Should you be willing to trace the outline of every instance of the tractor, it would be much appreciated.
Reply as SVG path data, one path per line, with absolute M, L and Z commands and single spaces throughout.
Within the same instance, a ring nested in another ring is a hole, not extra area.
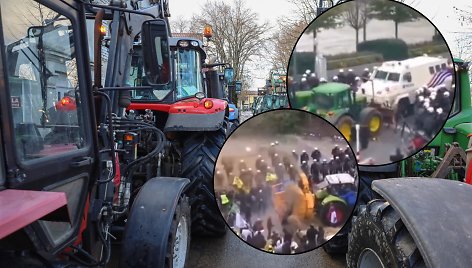
M 264 94 L 266 95 L 259 96 L 254 100 L 252 111 L 253 109 L 253 115 L 256 115 L 261 113 L 264 112 L 275 109 L 287 108 L 289 107 L 287 98 L 285 95 L 275 94 Z
M 135 89 L 131 91 L 131 104 L 126 108 L 129 113 L 140 115 L 148 114 L 153 120 L 153 124 L 165 133 L 169 147 L 168 154 L 162 156 L 162 175 L 171 176 L 178 176 L 188 178 L 192 181 L 191 187 L 190 203 L 192 207 L 192 233 L 200 235 L 223 236 L 227 228 L 220 214 L 212 191 L 213 183 L 213 170 L 217 156 L 229 132 L 229 108 L 224 96 L 215 95 L 220 89 L 207 88 L 208 84 L 212 84 L 211 71 L 205 73 L 206 77 L 202 71 L 206 55 L 202 47 L 202 42 L 196 39 L 180 37 L 166 37 L 170 49 L 169 56 L 169 67 L 162 67 L 155 70 L 170 70 L 170 79 L 164 83 L 154 83 L 149 80 L 147 70 L 163 65 L 158 62 L 159 56 L 149 57 L 145 51 L 151 51 L 153 43 L 146 43 L 144 39 L 139 46 L 135 46 L 128 78 L 128 84 L 132 84 Z M 158 161 L 150 165 L 152 170 L 160 169 Z M 208 94 L 217 98 L 207 98 Z M 219 80 L 219 75 L 214 78 Z
M 338 227 L 343 225 L 346 221 L 355 204 L 355 197 L 357 194 L 357 180 L 347 173 L 341 173 L 339 174 L 335 174 L 327 175 L 321 183 L 316 186 L 319 189 L 316 193 L 316 202 L 317 213 L 324 225 L 332 227 Z
M 320 85 L 310 90 L 295 92 L 295 101 L 294 106 L 299 107 L 305 110 L 312 112 L 321 116 L 336 126 L 348 141 L 352 141 L 354 123 L 358 122 L 369 129 L 371 135 L 378 135 L 382 129 L 383 123 L 383 116 L 379 110 L 374 107 L 370 107 L 365 97 L 351 94 L 351 89 L 349 85 L 343 83 L 330 82 Z
M 311 186 L 304 172 L 299 172 L 299 179 L 303 186 L 303 190 L 298 187 L 286 188 L 280 183 L 273 186 L 273 194 L 272 198 L 275 210 L 281 220 L 282 221 L 292 217 L 296 218 L 299 222 L 304 222 L 310 224 L 313 220 L 315 215 L 319 217 L 322 223 L 331 227 L 339 227 L 343 225 L 349 217 L 350 210 L 354 207 L 351 197 L 347 198 L 349 196 L 355 195 L 355 191 L 357 182 L 350 174 L 344 173 L 328 175 L 317 187 L 319 190 L 315 193 L 311 190 Z
M 216 63 L 212 64 L 205 64 L 204 68 L 210 69 L 205 72 L 205 74 L 207 85 L 207 96 L 212 98 L 216 98 L 226 100 L 228 103 L 228 120 L 229 122 L 227 135 L 231 134 L 240 124 L 240 115 L 239 110 L 233 102 L 232 96 L 233 98 L 234 93 L 238 93 L 238 89 L 240 91 L 241 82 L 237 81 L 233 81 L 234 70 L 229 64 L 225 63 Z M 223 73 L 213 69 L 214 67 L 225 66 Z
M 470 214 L 462 213 L 462 208 L 472 201 L 472 187 L 466 176 L 465 180 L 467 184 L 461 180 L 457 181 L 438 178 L 398 178 L 402 172 L 402 163 L 394 163 L 389 165 L 377 166 L 359 166 L 360 175 L 358 200 L 352 217 L 352 221 L 347 223 L 336 236 L 322 247 L 330 254 L 339 253 L 346 253 L 347 267 L 442 267 L 446 266 L 461 267 L 468 267 L 472 262 L 472 258 L 466 249 L 472 246 L 472 232 L 468 226 L 471 219 Z M 456 94 L 454 111 L 460 111 L 456 104 L 470 103 L 470 89 L 467 69 L 467 65 L 460 60 L 455 59 L 456 69 Z M 470 160 L 470 149 L 467 149 L 467 160 Z M 457 112 L 449 118 L 453 118 L 461 113 Z M 437 136 L 448 134 L 443 128 L 443 133 Z M 468 164 L 466 175 L 471 170 Z M 456 120 L 452 126 L 460 125 Z M 436 218 L 440 215 L 440 220 L 431 220 Z M 468 107 L 464 106 L 464 113 Z
M 2 21 L 0 41 L 2 69 L 0 80 L 4 94 L 0 95 L 1 111 L 0 201 L 0 267 L 46 266 L 78 266 L 101 267 L 107 265 L 111 259 L 112 239 L 121 242 L 120 266 L 125 267 L 184 267 L 188 255 L 191 226 L 196 234 L 222 235 L 226 230 L 211 190 L 214 161 L 226 137 L 227 105 L 225 101 L 205 98 L 203 88 L 201 45 L 193 40 L 178 40 L 171 38 L 167 18 L 169 14 L 167 1 L 161 1 L 143 9 L 134 1 L 111 1 L 109 5 L 100 5 L 74 0 L 23 0 L 1 2 Z M 39 9 L 17 9 L 19 4 Z M 141 43 L 142 50 L 135 51 L 135 42 Z M 33 14 L 38 15 L 39 21 L 27 19 Z M 83 38 L 93 28 L 93 38 Z M 135 57 L 135 52 L 145 54 L 147 58 Z M 145 68 L 136 68 L 141 63 Z

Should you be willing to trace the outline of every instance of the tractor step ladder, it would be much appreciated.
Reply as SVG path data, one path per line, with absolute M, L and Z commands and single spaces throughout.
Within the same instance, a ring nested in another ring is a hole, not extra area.
M 70 219 L 67 207 L 67 199 L 65 193 L 61 192 L 51 192 L 39 191 L 19 190 L 8 189 L 6 190 L 0 191 L 0 240 L 11 234 L 40 219 L 44 220 L 63 221 L 70 221 Z

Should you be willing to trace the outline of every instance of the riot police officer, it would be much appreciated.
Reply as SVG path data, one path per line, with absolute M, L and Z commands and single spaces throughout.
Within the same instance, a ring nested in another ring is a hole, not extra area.
M 317 147 L 316 146 L 312 152 L 311 156 L 313 160 L 315 160 L 320 161 L 321 155 L 321 153 Z

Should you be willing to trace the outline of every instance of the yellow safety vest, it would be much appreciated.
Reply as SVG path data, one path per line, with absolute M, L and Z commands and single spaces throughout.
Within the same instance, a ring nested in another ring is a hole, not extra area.
M 243 182 L 240 178 L 236 176 L 235 178 L 234 176 L 233 185 L 237 187 L 236 188 L 240 189 L 242 188 L 244 184 Z
M 229 201 L 228 197 L 224 194 L 220 196 L 221 198 L 222 205 L 228 204 L 229 202 Z
M 276 174 L 272 173 L 267 173 L 266 178 L 266 182 L 272 182 L 277 180 L 277 178 Z

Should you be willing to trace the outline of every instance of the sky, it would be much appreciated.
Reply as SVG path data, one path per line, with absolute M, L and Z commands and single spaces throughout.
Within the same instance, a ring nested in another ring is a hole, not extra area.
M 430 19 L 443 35 L 453 54 L 453 56 L 458 57 L 458 51 L 456 42 L 456 38 L 465 36 L 463 32 L 469 32 L 468 36 L 472 35 L 472 29 L 470 26 L 462 25 L 461 24 L 456 15 L 457 13 L 452 6 L 451 2 L 460 9 L 467 10 L 472 10 L 472 2 L 469 0 L 456 0 L 452 1 L 434 0 L 416 0 L 413 7 Z M 413 1 L 411 0 L 407 0 L 406 3 Z
M 246 6 L 259 15 L 260 22 L 267 21 L 272 25 L 276 25 L 277 18 L 285 16 L 290 16 L 290 11 L 294 9 L 293 5 L 288 0 L 246 0 Z M 172 23 L 172 19 L 175 18 L 182 17 L 187 19 L 191 18 L 193 14 L 200 12 L 201 8 L 207 1 L 195 0 L 169 0 L 169 8 L 171 16 L 170 23 Z M 254 90 L 265 85 L 265 80 L 267 77 L 271 68 L 271 65 L 268 60 L 265 66 L 262 59 L 262 67 L 253 65 L 248 67 L 252 74 L 253 81 L 254 83 L 251 89 Z M 229 3 L 231 1 L 225 0 Z

